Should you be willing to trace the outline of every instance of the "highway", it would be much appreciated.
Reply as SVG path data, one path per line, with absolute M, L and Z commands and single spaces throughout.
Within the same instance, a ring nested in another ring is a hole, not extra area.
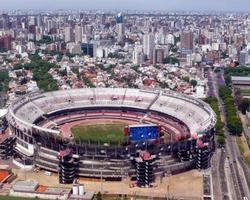
M 226 179 L 224 178 L 226 177 L 220 176 L 222 195 L 221 199 L 231 199 L 228 197 L 232 196 L 232 200 L 236 199 L 239 200 L 244 198 L 245 197 L 249 198 L 250 200 L 249 191 L 250 186 L 249 181 L 249 168 L 244 161 L 240 153 L 237 145 L 235 136 L 232 136 L 228 131 L 226 122 L 225 120 L 224 128 L 226 139 L 225 153 L 227 158 L 228 158 L 230 171 L 232 176 Z M 215 96 L 218 100 L 220 111 L 224 118 L 225 119 L 226 119 L 226 115 L 223 100 L 219 97 L 218 92 L 218 86 L 216 78 L 214 72 L 211 72 L 212 78 L 213 87 Z M 224 194 L 228 192 L 228 189 L 224 186 L 225 184 L 225 180 L 231 180 L 231 183 L 228 185 L 231 185 L 230 190 L 234 190 L 235 191 L 231 191 L 231 195 L 224 195 Z M 225 167 L 225 159 L 223 158 L 222 157 L 219 163 L 220 167 L 220 171 L 223 170 L 221 166 Z

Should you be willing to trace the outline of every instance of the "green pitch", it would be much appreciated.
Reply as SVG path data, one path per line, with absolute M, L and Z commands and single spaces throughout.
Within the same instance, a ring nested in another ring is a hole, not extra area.
M 124 141 L 125 137 L 124 136 L 124 127 L 128 124 L 117 122 L 114 122 L 110 123 L 104 123 L 87 125 L 85 124 L 78 125 L 71 128 L 71 131 L 75 139 L 75 140 L 93 143 L 99 144 L 98 143 L 102 144 L 106 143 L 113 144 L 118 144 L 123 141 Z

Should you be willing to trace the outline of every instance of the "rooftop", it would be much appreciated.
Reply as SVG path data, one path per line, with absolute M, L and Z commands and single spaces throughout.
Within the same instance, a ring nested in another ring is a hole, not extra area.
M 250 76 L 232 76 L 231 79 L 233 81 L 250 81 Z

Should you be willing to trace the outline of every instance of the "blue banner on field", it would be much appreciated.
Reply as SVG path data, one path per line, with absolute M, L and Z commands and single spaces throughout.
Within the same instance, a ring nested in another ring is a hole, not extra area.
M 144 125 L 139 125 L 137 126 L 129 126 L 129 136 L 131 141 L 140 141 L 153 140 L 158 138 L 158 126 L 154 125 L 150 126 L 148 125 L 142 126 Z

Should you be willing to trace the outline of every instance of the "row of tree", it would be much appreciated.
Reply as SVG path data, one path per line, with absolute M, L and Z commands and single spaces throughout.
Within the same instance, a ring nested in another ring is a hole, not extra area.
M 5 91 L 8 89 L 9 77 L 8 71 L 4 70 L 5 71 L 0 71 L 0 92 Z
M 224 103 L 225 107 L 227 122 L 227 127 L 230 133 L 234 134 L 235 135 L 241 135 L 242 131 L 242 125 L 241 121 L 238 116 L 234 101 L 234 99 L 232 95 L 232 89 L 227 86 L 223 86 L 219 88 L 219 95 L 222 99 Z
M 220 112 L 217 98 L 213 96 L 212 96 L 205 98 L 205 102 L 207 102 L 211 107 L 213 109 L 217 116 L 217 122 L 215 126 L 217 138 L 217 143 L 222 146 L 225 144 L 225 138 L 224 129 L 223 131 L 224 124 L 221 119 L 221 114 Z

